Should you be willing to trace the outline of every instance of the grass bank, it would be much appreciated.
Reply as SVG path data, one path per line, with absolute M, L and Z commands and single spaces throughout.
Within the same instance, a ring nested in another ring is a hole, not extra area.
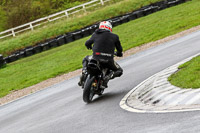
M 195 88 L 200 88 L 200 56 L 193 58 L 191 61 L 187 62 L 182 65 L 179 66 L 179 71 L 176 73 L 170 76 L 168 80 L 170 81 L 170 83 L 176 86 L 183 88 L 192 88 L 197 89 Z
M 17 61 L 9 64 L 4 68 L 0 70 L 0 97 L 7 95 L 10 91 L 14 90 L 18 90 L 35 84 L 52 77 L 75 70 L 82 67 L 82 58 L 87 55 L 92 53 L 86 49 L 84 45 L 85 42 L 89 37 L 82 39 L 42 53 L 26 58 Z M 193 0 L 188 2 L 150 15 L 125 24 L 119 26 L 114 28 L 113 32 L 119 35 L 124 50 L 127 50 L 133 47 L 139 46 L 145 43 L 161 39 L 167 36 L 172 35 L 195 26 L 200 25 L 200 4 L 199 0 Z
M 28 22 L 34 21 L 35 20 L 52 14 L 76 6 L 87 2 L 91 0 L 0 0 L 0 32 L 5 30 L 8 29 L 22 25 Z
M 81 16 L 69 19 L 63 19 L 60 21 L 53 22 L 41 27 L 37 29 L 32 32 L 27 32 L 23 34 L 16 36 L 17 37 L 7 39 L 0 42 L 0 53 L 4 55 L 5 56 L 9 55 L 11 52 L 28 46 L 36 44 L 37 42 L 41 42 L 43 40 L 63 34 L 72 31 L 79 29 L 100 21 L 106 19 L 120 15 L 129 12 L 133 11 L 137 9 L 138 9 L 144 5 L 147 5 L 154 2 L 158 1 L 160 0 L 123 0 L 123 1 L 112 4 L 108 6 L 103 7 L 95 11 L 88 12 Z M 118 0 L 112 0 L 115 1 L 120 1 Z

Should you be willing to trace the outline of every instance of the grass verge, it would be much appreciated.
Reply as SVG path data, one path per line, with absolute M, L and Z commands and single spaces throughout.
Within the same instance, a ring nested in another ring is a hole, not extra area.
M 192 89 L 200 88 L 200 56 L 193 58 L 192 60 L 183 64 L 179 66 L 179 71 L 176 73 L 170 76 L 168 80 L 170 81 L 170 83 L 176 86 L 183 88 L 194 88 Z
M 46 39 L 60 35 L 72 31 L 77 30 L 92 24 L 100 21 L 106 19 L 120 15 L 137 9 L 144 5 L 147 5 L 153 2 L 160 1 L 158 0 L 123 0 L 123 1 L 109 5 L 110 6 L 103 7 L 95 11 L 85 13 L 85 14 L 78 17 L 67 19 L 63 19 L 60 21 L 53 22 L 39 28 L 31 32 L 27 32 L 23 34 L 19 35 L 14 38 L 10 38 L 0 42 L 0 53 L 4 55 L 5 56 L 9 55 L 11 52 L 29 46 L 36 44 L 38 42 L 44 41 Z M 117 1 L 119 0 L 115 0 L 113 1 Z
M 0 69 L 0 97 L 7 95 L 10 91 L 22 89 L 40 82 L 49 78 L 54 77 L 61 74 L 70 72 L 82 67 L 81 63 L 84 56 L 91 54 L 91 51 L 86 50 L 84 43 L 89 37 L 82 39 L 42 53 L 26 58 L 17 61 L 9 64 L 8 63 L 6 68 Z M 200 5 L 199 0 L 192 0 L 192 1 L 161 11 L 125 24 L 119 26 L 114 28 L 113 32 L 119 35 L 120 39 L 125 50 L 153 41 L 161 39 L 167 36 L 172 35 L 195 26 L 200 25 Z

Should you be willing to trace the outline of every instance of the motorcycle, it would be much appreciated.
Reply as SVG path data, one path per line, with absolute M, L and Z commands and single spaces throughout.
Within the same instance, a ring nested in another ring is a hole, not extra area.
M 85 82 L 84 82 L 82 87 L 83 89 L 83 101 L 87 103 L 93 102 L 92 101 L 92 100 L 94 96 L 94 95 L 98 95 L 101 96 L 103 94 L 105 87 L 102 86 L 103 82 L 104 82 L 104 78 L 107 74 L 107 73 L 111 71 L 107 68 L 105 68 L 101 65 L 103 62 L 106 63 L 106 61 L 101 60 L 101 64 L 98 60 L 92 59 L 91 59 L 88 64 L 87 67 L 87 76 L 84 78 L 86 78 Z

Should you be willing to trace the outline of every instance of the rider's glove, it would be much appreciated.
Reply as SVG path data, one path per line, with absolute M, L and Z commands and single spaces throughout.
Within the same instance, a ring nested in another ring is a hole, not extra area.
M 119 57 L 122 57 L 123 55 L 123 53 L 122 52 L 118 52 L 115 54 Z
M 89 50 L 93 49 L 92 48 L 91 46 L 86 48 Z

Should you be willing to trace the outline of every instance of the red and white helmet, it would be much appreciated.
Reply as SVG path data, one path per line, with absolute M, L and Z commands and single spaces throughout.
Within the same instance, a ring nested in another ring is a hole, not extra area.
M 111 32 L 112 32 L 112 26 L 110 22 L 108 21 L 104 21 L 100 23 L 99 28 L 99 29 L 103 29 L 108 30 Z

